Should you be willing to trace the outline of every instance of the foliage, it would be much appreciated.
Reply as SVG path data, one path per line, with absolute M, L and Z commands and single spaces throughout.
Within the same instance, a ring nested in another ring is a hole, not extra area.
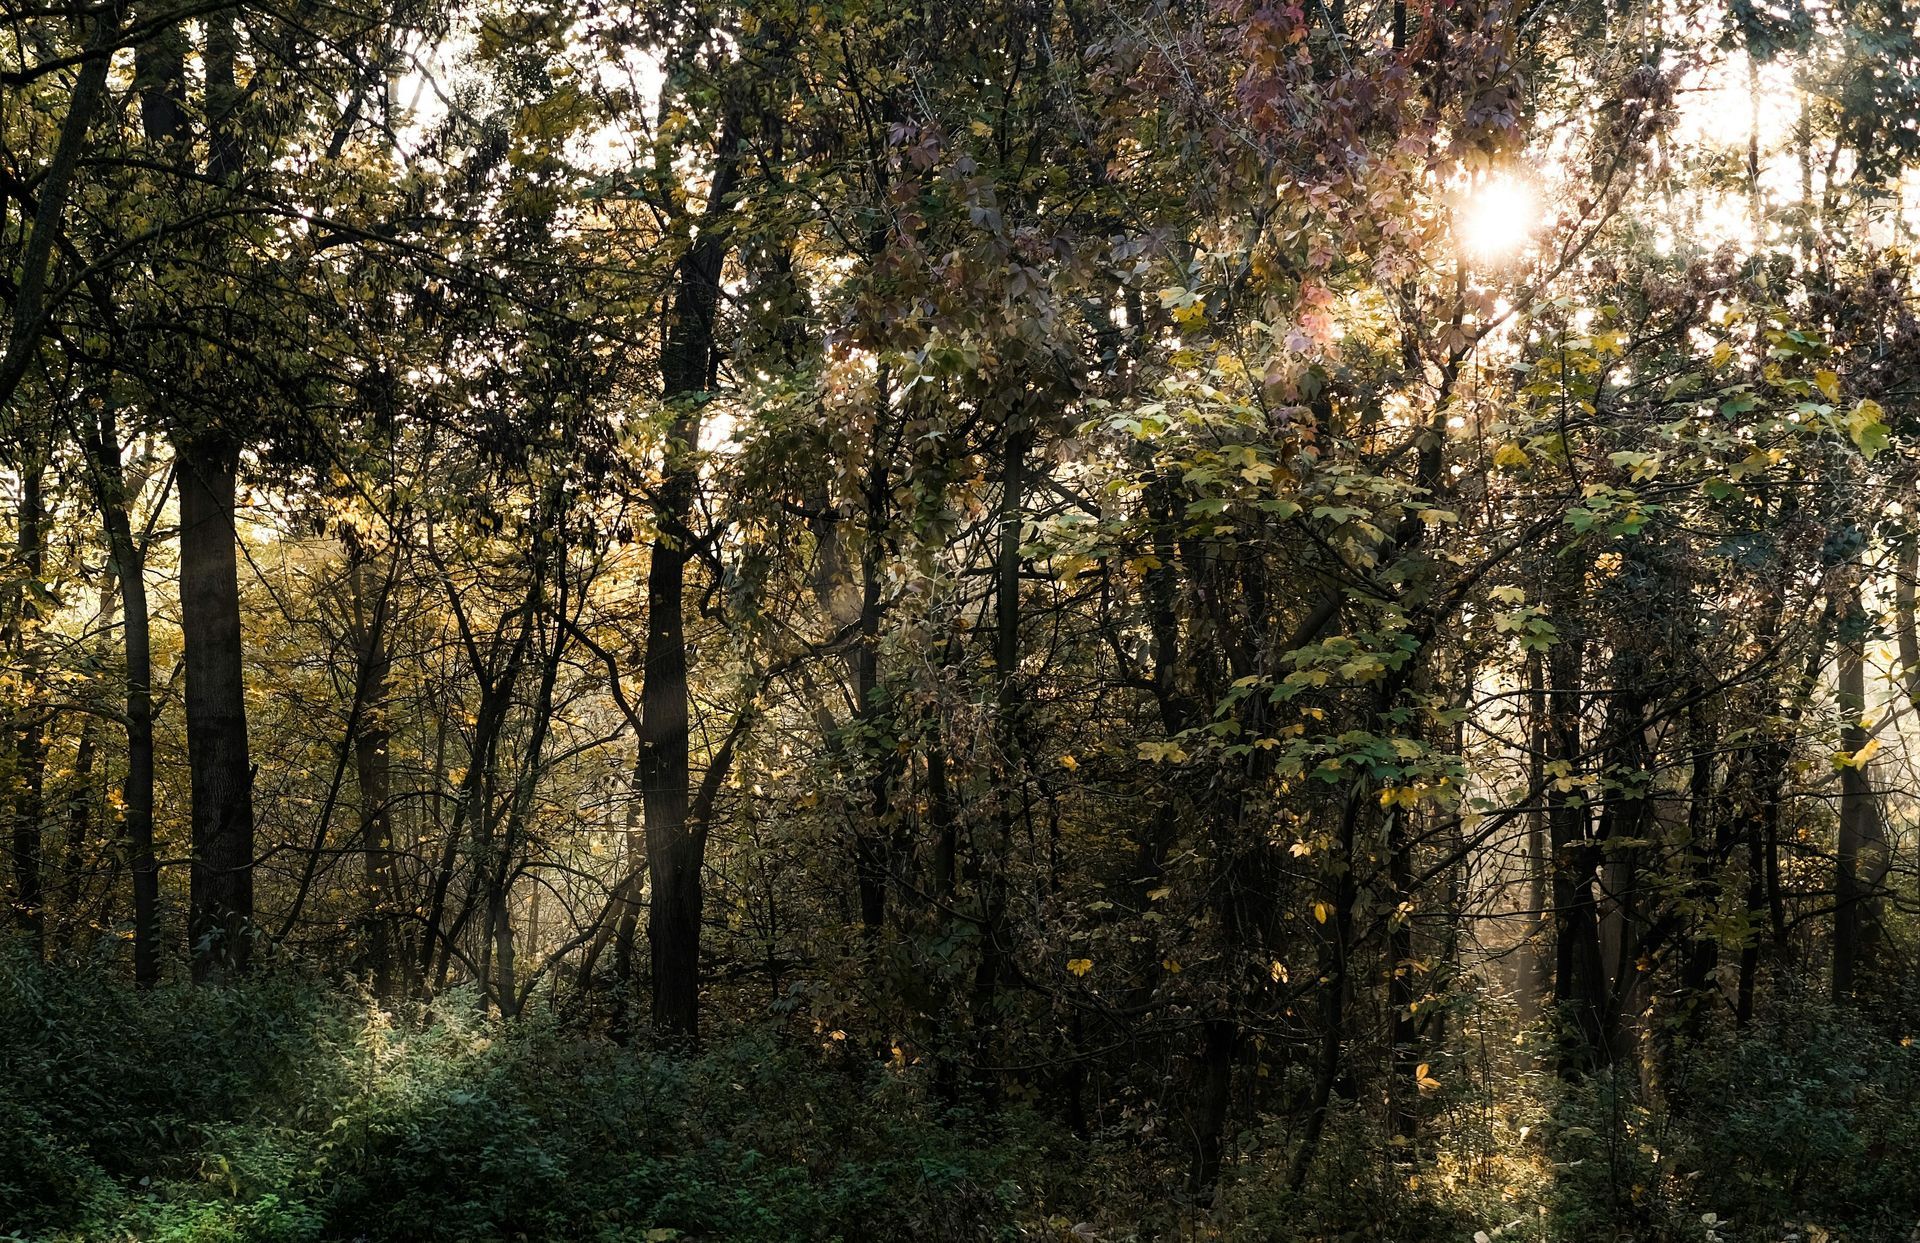
M 1916 1192 L 1885 1160 L 1910 1134 L 1920 620 L 1915 14 L 1903 3 L 1010 0 L 347 0 L 332 5 L 51 3 L 0 14 L 0 855 L 9 987 L 0 1189 L 28 1233 L 237 1238 L 1069 1236 L 1766 1238 L 1777 1229 L 1897 1234 Z
M 474 1016 L 471 997 L 454 994 L 409 1024 L 294 975 L 273 972 L 218 995 L 182 987 L 141 994 L 96 980 L 26 967 L 10 958 L 0 1008 L 14 1039 L 1 1066 L 8 1112 L 0 1213 L 18 1238 L 195 1240 L 434 1239 L 830 1239 L 872 1237 L 1002 1238 L 1066 1181 L 1050 1173 L 1059 1139 L 1036 1121 L 998 1120 L 989 1135 L 979 1118 L 934 1108 L 910 1079 L 865 1066 L 834 1066 L 771 1031 L 743 1031 L 697 1059 L 624 1050 L 547 1018 L 502 1027 Z

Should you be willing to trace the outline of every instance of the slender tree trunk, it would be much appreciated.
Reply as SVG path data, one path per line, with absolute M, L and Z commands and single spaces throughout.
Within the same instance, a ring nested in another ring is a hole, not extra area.
M 189 938 L 193 976 L 197 982 L 217 982 L 247 968 L 252 934 L 254 834 L 251 763 L 247 733 L 236 549 L 236 453 L 229 447 L 185 437 L 176 439 L 181 516 L 180 593 L 186 664 L 185 714 L 192 797 Z
M 688 831 L 689 711 L 683 612 L 685 533 L 683 528 L 672 535 L 663 534 L 653 545 L 648 576 L 648 627 L 642 695 L 642 727 L 638 759 L 651 889 L 648 918 L 653 1022 L 664 1034 L 692 1039 L 698 1034 L 700 924 L 702 909 L 701 858 Z M 668 480 L 669 519 L 680 526 L 690 515 L 693 480 L 690 469 L 681 468 Z M 698 434 L 691 419 L 676 424 L 675 440 Z
M 1605 1022 L 1607 989 L 1594 887 L 1599 859 L 1598 846 L 1590 839 L 1589 812 L 1581 795 L 1557 788 L 1558 781 L 1572 779 L 1582 748 L 1584 640 L 1564 635 L 1549 653 L 1549 776 L 1561 772 L 1547 793 L 1552 870 L 1551 882 L 1555 947 L 1554 1000 L 1563 1024 L 1562 1072 L 1575 1073 L 1607 1063 L 1611 1046 Z
M 1548 916 L 1548 886 L 1550 865 L 1547 841 L 1548 819 L 1544 802 L 1528 814 L 1524 860 L 1525 932 L 1519 958 L 1517 991 L 1521 1024 L 1530 1025 L 1538 1021 L 1551 973 L 1550 954 L 1552 941 Z M 1549 740 L 1549 725 L 1543 656 L 1535 651 L 1527 657 L 1528 703 L 1528 789 L 1538 791 L 1545 790 L 1544 768 Z M 1544 793 L 1535 797 L 1544 800 Z
M 127 711 L 127 762 L 122 797 L 122 821 L 127 842 L 134 911 L 134 972 L 137 985 L 149 988 L 159 980 L 158 866 L 154 848 L 154 754 L 150 608 L 146 585 L 146 548 L 132 536 L 131 513 L 135 498 L 124 475 L 114 402 L 110 393 L 103 396 L 93 449 L 95 484 L 122 595 Z M 188 131 L 185 104 L 187 38 L 181 24 L 163 24 L 135 49 L 134 89 L 138 95 L 143 135 L 171 158 L 179 157 Z
M 10 299 L 11 322 L 4 353 L 0 353 L 0 407 L 6 407 L 31 369 L 54 309 L 46 305 L 47 287 L 56 248 L 56 238 L 64 229 L 63 219 L 89 129 L 105 104 L 115 39 L 119 32 L 117 6 L 106 5 L 93 9 L 93 21 L 52 156 L 34 180 L 35 211 L 21 251 Z
M 1323 1135 L 1334 1089 L 1342 1070 L 1345 1022 L 1352 986 L 1350 966 L 1358 888 L 1353 866 L 1341 867 L 1333 882 L 1333 911 L 1323 934 L 1321 959 L 1324 982 L 1319 985 L 1321 1025 L 1308 1110 L 1301 1139 L 1289 1166 L 1288 1187 L 1296 1196 L 1305 1189 Z M 1355 859 L 1364 806 L 1365 783 L 1356 781 L 1350 788 L 1342 808 L 1339 844 L 1342 859 Z
M 681 260 L 662 360 L 663 396 L 680 407 L 672 427 L 648 573 L 648 615 L 638 757 L 651 888 L 648 918 L 653 1022 L 664 1035 L 691 1040 L 698 1036 L 700 946 L 705 826 L 689 825 L 689 731 L 688 674 L 684 622 L 684 582 L 690 542 L 701 405 L 716 379 L 715 326 L 720 280 L 728 248 L 724 224 L 738 173 L 739 116 L 730 113 L 723 128 L 715 176 L 698 235 Z
M 126 769 L 122 784 L 120 821 L 131 875 L 134 908 L 133 951 L 135 982 L 148 988 L 159 979 L 158 870 L 154 847 L 154 755 L 150 625 L 144 546 L 135 540 L 131 522 L 132 490 L 123 468 L 116 414 L 110 394 L 102 397 L 97 419 L 85 436 L 90 475 L 120 596 L 125 673 Z
M 1688 848 L 1691 875 L 1689 902 L 1699 914 L 1687 942 L 1682 974 L 1682 1004 L 1686 1009 L 1683 1026 L 1689 1037 L 1698 1040 L 1711 1002 L 1717 1000 L 1718 988 L 1715 978 L 1720 964 L 1720 941 L 1709 925 L 1722 896 L 1717 872 L 1731 854 L 1735 825 L 1723 806 L 1717 809 L 1713 786 L 1714 759 L 1718 743 L 1717 733 L 1708 717 L 1704 696 L 1697 690 L 1687 713 L 1687 743 L 1689 751 Z M 1733 784 L 1741 779 L 1738 772 L 1730 772 L 1726 782 Z
M 617 913 L 614 936 L 615 960 L 615 977 L 625 993 L 633 978 L 636 937 L 641 909 L 642 870 L 646 857 L 646 844 L 642 806 L 642 774 L 637 763 L 629 783 L 625 833 L 625 874 L 617 884 L 615 897 Z M 616 999 L 616 1009 L 623 1013 L 627 1004 L 623 996 Z
M 73 948 L 79 935 L 81 899 L 89 867 L 88 852 L 95 826 L 96 774 L 98 751 L 98 726 L 95 718 L 89 717 L 81 725 L 66 805 L 64 845 L 59 869 L 60 896 L 50 921 L 59 934 L 49 941 L 53 952 L 68 952 Z
M 14 918 L 36 960 L 46 956 L 44 879 L 44 798 L 47 716 L 38 675 L 45 655 L 42 634 L 45 564 L 44 465 L 32 460 L 22 472 L 15 555 L 24 580 L 17 588 L 7 622 L 8 644 L 25 673 L 28 693 L 13 709 L 9 803 Z
M 1832 993 L 1837 1002 L 1853 1000 L 1863 978 L 1875 972 L 1882 933 L 1882 887 L 1890 862 L 1887 836 L 1879 804 L 1862 751 L 1867 745 L 1865 682 L 1865 640 L 1869 624 L 1856 581 L 1839 619 L 1839 662 L 1836 700 L 1843 717 L 1841 748 L 1851 759 L 1841 767 L 1841 797 L 1837 845 Z
M 366 963 L 376 996 L 386 999 L 394 995 L 394 865 L 391 808 L 390 724 L 388 699 L 391 664 L 387 636 L 391 579 L 385 579 L 376 591 L 368 590 L 366 557 L 354 555 L 349 571 L 352 609 L 358 641 L 355 684 L 362 702 L 356 717 L 355 764 L 360 803 L 359 825 L 364 864 L 363 902 L 367 933 Z
M 878 387 L 882 416 L 875 419 L 864 499 L 865 527 L 862 555 L 861 609 L 858 642 L 851 659 L 857 721 L 862 725 L 860 750 L 872 768 L 867 780 L 867 808 L 856 830 L 855 870 L 863 929 L 871 935 L 884 927 L 894 852 L 890 842 L 891 790 L 899 765 L 881 697 L 879 674 L 879 632 L 884 543 L 890 494 L 888 454 L 880 439 L 886 426 L 887 380 L 883 369 Z
M 554 627 L 552 644 L 544 653 L 541 675 L 532 706 L 530 731 L 512 794 L 490 886 L 489 927 L 495 943 L 496 999 L 502 1014 L 510 1017 L 518 1013 L 521 999 L 516 971 L 517 947 L 512 921 L 512 889 L 521 872 L 536 792 L 543 769 L 543 757 L 552 722 L 554 691 L 568 643 L 568 633 L 558 620 L 566 611 L 564 551 L 558 557 Z
M 994 680 L 996 695 L 994 734 L 999 754 L 993 840 L 987 851 L 976 850 L 975 866 L 980 880 L 980 949 L 972 991 L 976 1066 L 986 1064 L 994 1035 L 991 1019 L 1006 950 L 1006 872 L 1013 839 L 1016 790 L 1022 783 L 1017 720 L 1020 605 L 1020 539 L 1024 508 L 1029 430 L 1009 423 L 1003 437 L 995 578 Z M 1009 418 L 1030 418 L 1029 412 L 1015 410 Z

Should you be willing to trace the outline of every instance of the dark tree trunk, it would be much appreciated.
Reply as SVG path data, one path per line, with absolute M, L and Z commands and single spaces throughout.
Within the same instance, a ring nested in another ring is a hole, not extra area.
M 625 824 L 625 874 L 618 883 L 613 897 L 617 914 L 614 927 L 615 977 L 625 993 L 633 978 L 635 950 L 641 906 L 640 900 L 646 851 L 643 810 L 642 773 L 637 763 L 629 782 L 629 803 Z M 626 999 L 624 995 L 616 999 L 616 1028 L 623 1025 Z
M 679 528 L 654 540 L 648 575 L 648 616 L 638 762 L 651 886 L 648 916 L 653 1022 L 665 1035 L 697 1038 L 698 1015 L 702 845 L 688 830 L 689 718 L 684 622 L 685 523 L 691 512 L 692 470 L 682 467 L 670 473 L 661 520 Z M 694 420 L 676 421 L 675 440 L 698 435 Z
M 890 839 L 892 785 L 899 766 L 879 682 L 879 633 L 884 545 L 890 499 L 889 449 L 880 442 L 886 426 L 887 385 L 884 370 L 879 387 L 882 417 L 876 418 L 864 494 L 865 528 L 862 550 L 861 608 L 858 643 L 851 660 L 857 720 L 862 724 L 861 741 L 872 770 L 867 780 L 867 809 L 856 831 L 855 869 L 863 929 L 872 935 L 884 926 L 895 852 Z
M 666 476 L 655 517 L 658 534 L 652 543 L 648 576 L 648 615 L 637 768 L 641 785 L 651 889 L 648 917 L 653 1023 L 665 1035 L 692 1040 L 698 1035 L 699 964 L 705 825 L 689 825 L 689 712 L 684 610 L 684 573 L 689 557 L 701 405 L 716 380 L 715 319 L 728 242 L 724 226 L 738 174 L 740 117 L 730 113 L 721 133 L 716 172 L 696 239 L 681 258 L 662 357 L 663 397 L 679 407 L 666 449 Z
M 7 621 L 8 644 L 25 675 L 28 690 L 23 702 L 15 706 L 11 732 L 10 847 L 14 883 L 13 904 L 15 921 L 35 958 L 44 958 L 46 946 L 43 881 L 46 706 L 41 700 L 39 677 L 43 648 L 39 632 L 43 614 L 44 546 L 43 464 L 32 462 L 22 471 L 17 533 L 16 558 L 24 581 L 18 586 Z
M 996 694 L 994 734 L 999 753 L 993 839 L 984 852 L 976 847 L 973 868 L 979 880 L 981 942 L 972 990 L 976 1066 L 986 1063 L 994 1034 L 992 1015 L 1006 951 L 1006 871 L 1012 846 L 1016 792 L 1023 784 L 1016 710 L 1019 696 L 1017 674 L 1020 657 L 1020 540 L 1026 483 L 1026 458 L 1031 437 L 1028 430 L 1010 423 L 1003 435 L 998 524 L 998 544 L 994 580 L 995 616 L 993 672 Z M 1014 411 L 1008 418 L 1030 419 L 1030 412 Z
M 132 881 L 134 916 L 133 941 L 135 983 L 146 988 L 159 979 L 158 872 L 153 836 L 154 788 L 153 712 L 151 682 L 150 613 L 145 577 L 145 550 L 132 533 L 130 487 L 121 462 L 121 448 L 115 412 L 110 397 L 102 401 L 97 422 L 85 432 L 89 469 L 120 596 L 125 673 L 126 769 L 122 785 L 120 818 Z
M 1541 792 L 1535 795 L 1536 807 L 1528 813 L 1524 861 L 1525 931 L 1518 964 L 1517 998 L 1522 1025 L 1537 1022 L 1552 970 L 1548 957 L 1552 942 L 1548 920 L 1549 855 L 1548 848 L 1548 817 L 1542 800 L 1545 796 L 1544 768 L 1550 735 L 1543 656 L 1536 651 L 1527 657 L 1529 720 L 1528 789 Z
M 349 572 L 352 609 L 358 641 L 355 685 L 361 701 L 355 720 L 354 757 L 359 798 L 359 829 L 365 869 L 363 904 L 367 938 L 365 962 L 377 997 L 388 998 L 394 994 L 395 885 L 391 809 L 390 725 L 388 719 L 388 694 L 391 662 L 387 637 L 391 579 L 383 580 L 376 591 L 368 590 L 366 558 L 355 554 Z
M 146 547 L 134 538 L 130 522 L 134 496 L 124 476 L 114 404 L 110 395 L 105 396 L 91 453 L 95 484 L 122 595 L 123 638 L 126 666 L 127 765 L 122 798 L 134 911 L 133 957 L 136 984 L 148 988 L 159 980 L 158 866 L 154 848 L 154 757 L 150 606 L 145 583 Z M 139 98 L 142 132 L 148 140 L 163 145 L 171 158 L 188 133 L 185 106 L 186 34 L 181 24 L 162 25 L 136 49 L 134 86 Z
M 132 875 L 132 979 L 143 988 L 159 983 L 159 862 L 154 855 L 154 656 L 152 652 L 152 624 L 146 596 L 146 552 L 132 540 L 132 524 L 122 504 L 108 508 L 108 538 L 121 588 L 121 644 L 127 654 L 127 775 L 121 787 L 121 821 L 127 835 L 127 865 Z
M 245 707 L 235 528 L 237 455 L 232 448 L 184 437 L 176 440 L 181 517 L 180 594 L 186 669 L 185 715 L 192 796 L 189 940 L 194 980 L 213 983 L 245 969 L 249 961 L 253 902 L 254 831 L 251 765 Z
M 1555 950 L 1553 999 L 1564 1027 L 1561 1063 L 1563 1072 L 1575 1073 L 1606 1064 L 1611 1050 L 1606 1021 L 1608 989 L 1602 955 L 1598 912 L 1594 890 L 1601 853 L 1591 837 L 1589 811 L 1582 796 L 1550 786 L 1547 798 L 1552 869 L 1551 880 Z M 1568 779 L 1581 754 L 1585 641 L 1565 636 L 1549 653 L 1549 776 L 1554 765 L 1563 766 Z
M 1882 888 L 1890 863 L 1888 841 L 1877 796 L 1862 752 L 1869 740 L 1863 721 L 1865 710 L 1864 648 L 1869 623 L 1856 583 L 1838 618 L 1839 648 L 1837 704 L 1843 717 L 1841 748 L 1850 758 L 1841 768 L 1841 797 L 1837 843 L 1832 991 L 1835 1001 L 1853 1000 L 1864 976 L 1874 974 L 1882 934 L 1883 908 Z

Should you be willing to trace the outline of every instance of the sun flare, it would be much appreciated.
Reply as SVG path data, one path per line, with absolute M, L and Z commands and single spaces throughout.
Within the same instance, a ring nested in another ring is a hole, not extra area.
M 1531 186 L 1513 177 L 1502 175 L 1490 179 L 1469 191 L 1464 197 L 1457 224 L 1458 236 L 1463 246 L 1470 254 L 1483 259 L 1500 259 L 1512 256 L 1525 246 L 1539 223 L 1541 212 L 1538 196 Z

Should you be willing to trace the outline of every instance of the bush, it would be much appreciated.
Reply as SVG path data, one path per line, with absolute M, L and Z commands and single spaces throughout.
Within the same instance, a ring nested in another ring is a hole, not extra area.
M 981 1119 L 935 1109 L 910 1077 L 876 1066 L 849 1073 L 770 1031 L 739 1030 L 694 1059 L 621 1048 L 544 1018 L 490 1024 L 458 996 L 404 1024 L 291 974 L 269 974 L 225 990 L 165 988 L 144 996 L 112 984 L 12 965 L 0 979 L 0 1029 L 13 1033 L 0 1056 L 0 1219 L 22 1239 L 296 1240 L 684 1239 L 1005 1238 L 1036 1196 L 1025 1175 L 1054 1166 L 1044 1130 L 1017 1112 Z

